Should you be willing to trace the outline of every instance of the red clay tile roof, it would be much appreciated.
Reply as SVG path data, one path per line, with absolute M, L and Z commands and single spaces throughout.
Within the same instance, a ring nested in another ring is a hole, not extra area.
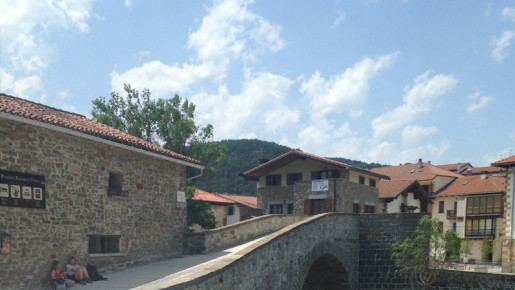
M 490 165 L 494 166 L 500 166 L 511 165 L 515 164 L 515 155 L 508 157 L 501 160 L 495 162 Z
M 258 208 L 257 205 L 257 197 L 255 196 L 248 196 L 238 195 L 226 194 L 218 193 L 217 195 L 234 201 L 237 203 L 253 208 Z
M 449 171 L 440 168 L 428 163 L 424 163 L 422 168 L 419 172 L 417 163 L 407 163 L 403 165 L 386 167 L 376 168 L 372 169 L 372 171 L 381 174 L 389 176 L 393 180 L 402 179 L 419 180 L 417 181 L 431 180 L 438 176 L 458 177 L 462 177 L 462 175 Z
M 436 196 L 443 196 L 466 195 L 480 194 L 491 193 L 498 193 L 505 192 L 505 177 L 490 176 L 486 179 L 482 179 L 481 176 L 476 175 L 474 176 L 466 176 L 455 179 L 454 181 L 445 188 L 439 192 L 438 192 Z
M 469 167 L 473 167 L 472 166 L 471 164 L 467 162 L 467 163 L 454 163 L 450 164 L 436 165 L 438 167 L 445 170 L 452 171 L 457 171 L 458 167 L 458 164 L 460 165 L 460 171 L 463 170 L 464 167 L 468 165 Z
M 217 194 L 211 193 L 198 189 L 196 189 L 195 193 L 192 199 L 194 200 L 198 200 L 216 203 L 225 204 L 232 204 L 236 203 L 234 201 L 221 196 Z
M 470 169 L 471 174 L 475 175 L 480 174 L 484 171 L 485 171 L 489 174 L 496 173 L 500 173 L 505 171 L 505 169 L 501 167 L 487 166 L 485 167 L 475 167 Z M 467 175 L 467 170 L 466 170 L 461 173 L 463 175 Z
M 47 124 L 64 128 L 92 136 L 122 144 L 176 159 L 195 164 L 200 165 L 200 161 L 191 158 L 160 147 L 154 144 L 133 136 L 126 133 L 85 117 L 85 116 L 61 110 L 19 98 L 0 93 L 0 113 L 5 113 L 11 115 L 36 121 Z
M 395 180 L 383 180 L 383 179 L 379 181 L 379 198 L 394 198 L 396 197 L 411 186 L 418 183 L 416 180 L 401 179 Z
M 277 157 L 265 163 L 259 165 L 243 173 L 243 177 L 248 177 L 252 176 L 257 173 L 259 177 L 259 171 L 275 165 L 284 163 L 289 163 L 288 159 L 289 160 L 304 159 L 306 158 L 322 162 L 338 167 L 343 168 L 347 168 L 350 170 L 367 174 L 381 178 L 385 178 L 388 179 L 388 176 L 383 175 L 367 170 L 352 166 L 348 164 L 321 157 L 311 154 L 303 152 L 299 150 L 292 149 L 288 152 Z

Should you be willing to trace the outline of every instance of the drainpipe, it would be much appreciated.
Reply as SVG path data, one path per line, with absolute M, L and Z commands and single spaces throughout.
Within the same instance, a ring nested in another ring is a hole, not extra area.
M 200 174 L 197 175 L 186 179 L 188 180 L 188 181 L 199 177 L 203 175 L 203 172 L 204 168 L 201 168 Z

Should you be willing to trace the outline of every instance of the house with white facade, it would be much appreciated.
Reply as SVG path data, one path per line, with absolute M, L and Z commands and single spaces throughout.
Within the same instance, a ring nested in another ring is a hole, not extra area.
M 505 192 L 505 179 L 502 177 L 484 175 L 465 176 L 458 178 L 434 196 L 434 203 L 432 217 L 438 220 L 444 231 L 451 229 L 455 230 L 461 238 L 467 238 L 471 240 L 472 252 L 468 257 L 476 261 L 497 262 L 501 262 L 501 234 L 503 231 L 504 220 L 503 215 L 503 200 Z M 486 242 L 493 244 L 493 253 L 486 253 L 482 251 L 482 245 Z
M 400 179 L 398 180 L 381 180 L 379 183 L 379 197 L 382 202 L 382 212 L 389 213 L 413 212 L 417 213 L 420 212 L 427 212 L 428 206 L 431 202 L 431 195 L 424 190 L 420 185 L 417 180 Z

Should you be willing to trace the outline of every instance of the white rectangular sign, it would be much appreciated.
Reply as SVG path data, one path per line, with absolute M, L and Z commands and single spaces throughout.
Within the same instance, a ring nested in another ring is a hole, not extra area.
M 312 191 L 327 191 L 329 190 L 329 186 L 328 181 L 330 180 L 324 179 L 322 180 L 312 180 Z
M 178 191 L 177 194 L 177 201 L 180 202 L 186 202 L 186 197 L 185 192 L 181 191 Z

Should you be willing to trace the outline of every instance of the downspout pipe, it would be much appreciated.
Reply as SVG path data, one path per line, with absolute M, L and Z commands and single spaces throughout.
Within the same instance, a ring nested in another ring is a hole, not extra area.
M 197 175 L 192 177 L 187 178 L 188 181 L 202 176 L 203 174 L 203 172 L 204 168 L 201 168 L 200 174 Z

